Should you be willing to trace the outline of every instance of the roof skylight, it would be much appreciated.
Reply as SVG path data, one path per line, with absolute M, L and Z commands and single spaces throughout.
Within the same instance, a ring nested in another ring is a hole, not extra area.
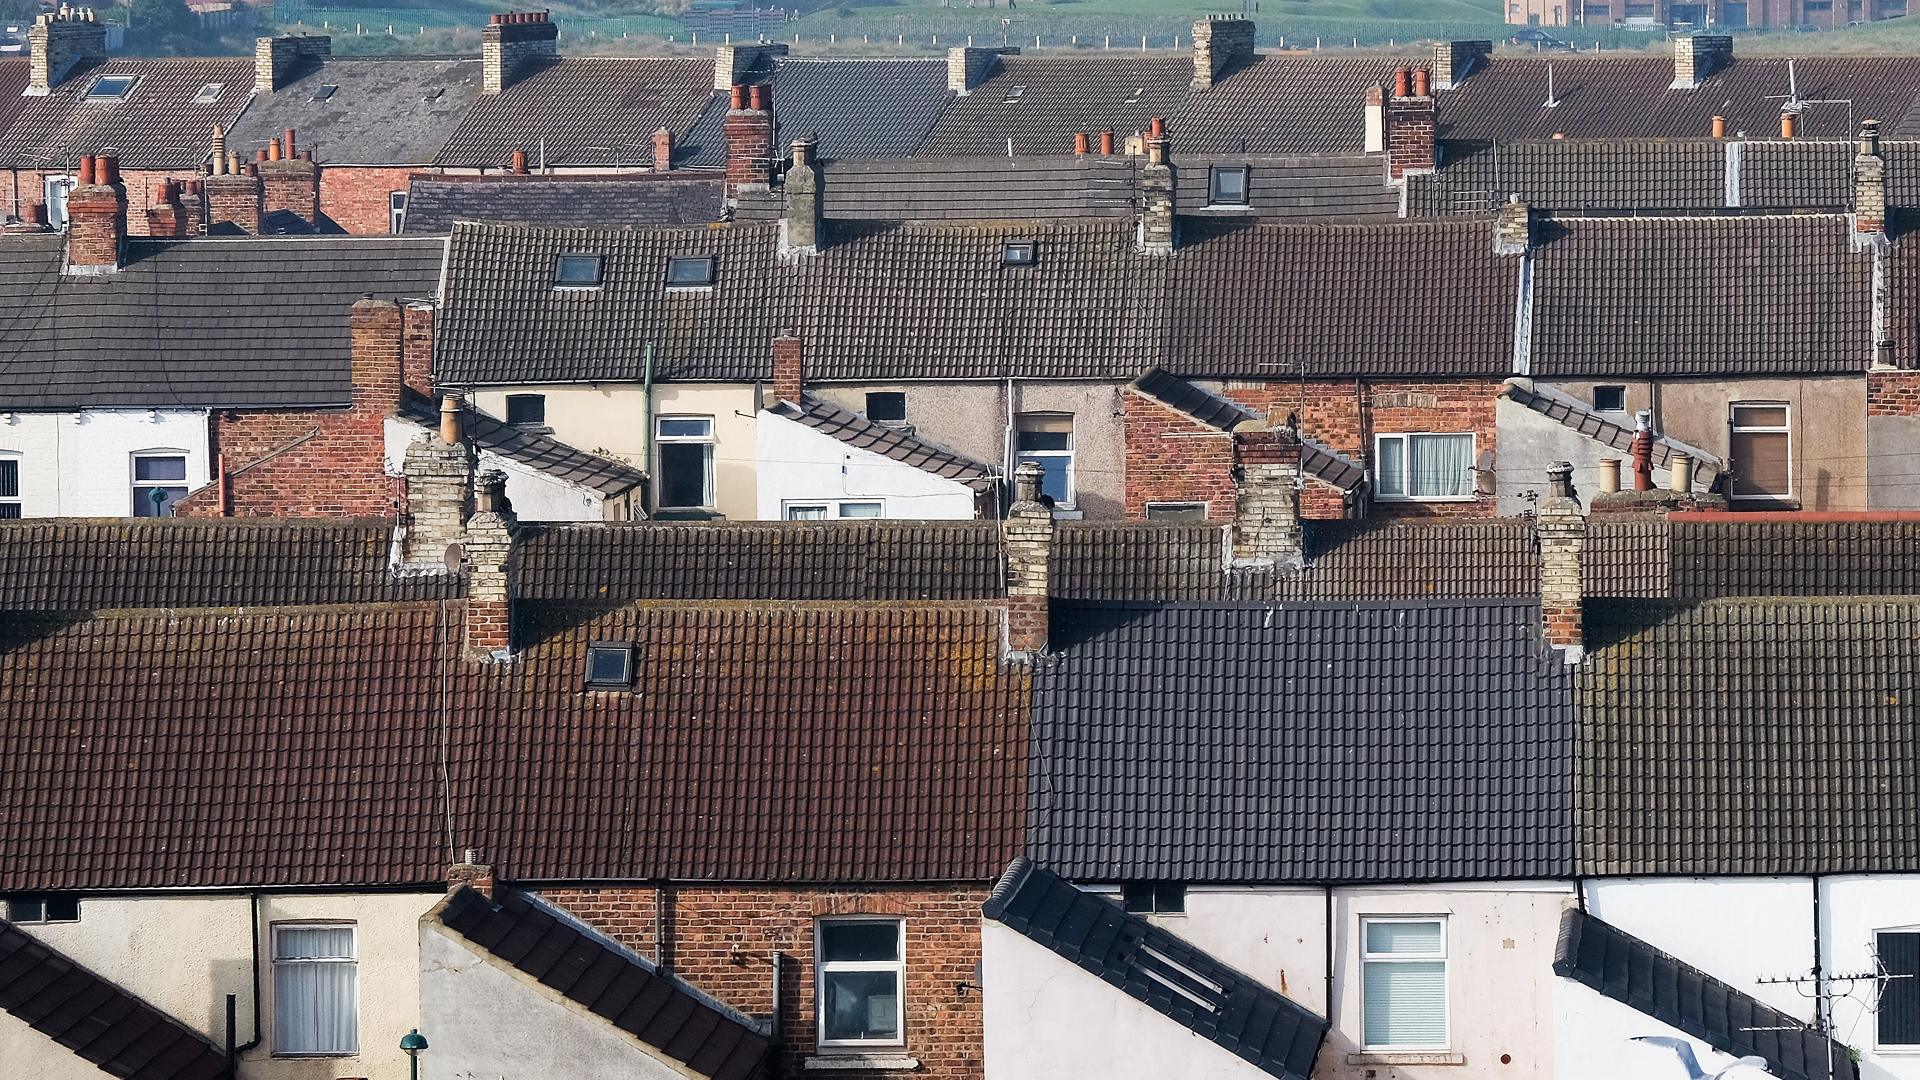
M 90 101 L 116 101 L 125 99 L 129 94 L 138 80 L 138 76 L 134 74 L 106 74 L 98 77 L 87 92 L 86 99 Z

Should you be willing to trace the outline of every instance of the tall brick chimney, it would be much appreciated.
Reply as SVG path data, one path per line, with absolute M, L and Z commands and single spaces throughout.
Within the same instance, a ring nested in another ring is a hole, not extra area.
M 1523 255 L 1531 248 L 1531 207 L 1514 195 L 1507 203 L 1501 205 L 1495 220 L 1494 243 L 1494 253 L 1501 255 Z
M 1390 178 L 1397 181 L 1409 173 L 1434 171 L 1437 161 L 1437 125 L 1430 73 L 1425 69 L 1399 68 L 1392 88 L 1377 86 L 1368 89 L 1366 101 L 1366 151 L 1387 153 Z
M 1171 255 L 1177 244 L 1176 199 L 1175 174 L 1169 158 L 1169 148 L 1164 119 L 1154 118 L 1151 122 L 1146 144 L 1147 163 L 1138 173 L 1138 198 L 1137 247 L 1142 254 L 1156 256 Z
M 309 153 L 303 157 L 295 157 L 289 152 L 280 159 L 259 163 L 257 170 L 261 181 L 262 218 L 277 211 L 288 211 L 310 225 L 320 218 L 319 201 L 319 170 Z M 289 147 L 295 135 L 294 129 L 287 129 L 284 140 Z
M 766 86 L 756 84 L 752 86 L 738 85 L 731 88 L 731 106 L 723 121 L 727 150 L 725 177 L 725 196 L 730 201 L 736 200 L 742 191 L 765 191 L 770 189 L 773 167 L 772 120 Z
M 1029 658 L 1046 652 L 1049 627 L 1050 561 L 1055 527 L 1052 510 L 1041 502 L 1042 468 L 1033 462 L 1023 462 L 1014 470 L 1014 499 L 1002 523 L 1007 575 L 1007 650 L 1012 656 Z
M 1492 57 L 1493 43 L 1489 40 L 1438 41 L 1433 50 L 1433 89 L 1438 90 L 1450 90 L 1466 79 L 1474 70 L 1483 65 Z
M 667 172 L 672 170 L 675 151 L 675 140 L 672 130 L 664 127 L 655 132 L 652 137 L 653 149 L 653 172 Z
M 1280 570 L 1296 570 L 1304 563 L 1303 532 L 1298 509 L 1301 447 L 1297 433 L 1288 427 L 1253 425 L 1239 429 L 1233 435 L 1236 464 L 1236 508 L 1232 531 L 1233 555 L 1236 562 L 1270 565 Z
M 30 58 L 29 83 L 22 96 L 44 96 L 61 83 L 75 68 L 88 61 L 105 59 L 108 54 L 106 44 L 106 26 L 98 21 L 93 8 L 69 7 L 63 3 L 58 12 L 40 14 L 28 33 Z
M 791 163 L 783 182 L 784 211 L 782 220 L 779 251 L 784 258 L 794 259 L 819 252 L 822 227 L 823 175 L 815 160 L 817 143 L 810 136 L 791 143 Z
M 1674 38 L 1674 77 L 1669 89 L 1693 89 L 1732 62 L 1734 54 L 1734 41 L 1730 35 L 1689 34 Z
M 948 90 L 959 96 L 967 96 L 990 78 L 1002 55 L 1019 55 L 1021 51 L 1018 47 L 986 47 L 967 46 L 948 49 Z
M 180 180 L 167 179 L 154 189 L 151 205 L 146 208 L 147 235 L 159 238 L 184 238 L 191 235 L 194 222 L 183 201 Z
M 716 49 L 715 75 L 712 89 L 716 91 L 728 91 L 731 87 L 751 81 L 751 75 L 770 73 L 776 61 L 788 55 L 790 47 L 785 43 L 757 42 L 737 45 L 727 44 Z
M 250 165 L 239 170 L 211 175 L 203 181 L 208 207 L 208 224 L 210 229 L 223 223 L 230 224 L 251 235 L 260 234 L 262 214 L 262 184 L 256 168 Z M 243 171 L 253 167 L 253 172 Z
M 518 80 L 556 59 L 558 30 L 545 11 L 493 14 L 483 32 L 483 94 L 499 94 Z
M 805 383 L 804 358 L 804 344 L 791 330 L 785 330 L 773 341 L 772 388 L 774 400 L 797 405 L 801 402 Z
M 1194 73 L 1190 87 L 1195 90 L 1209 90 L 1223 76 L 1255 59 L 1256 25 L 1247 18 L 1219 15 L 1196 21 L 1192 27 Z
M 468 571 L 465 629 L 466 653 L 472 659 L 505 659 L 512 653 L 512 585 L 515 536 L 518 522 L 505 494 L 506 474 L 495 469 L 481 472 L 475 483 L 475 510 L 466 523 L 463 549 Z
M 464 406 L 458 395 L 450 394 L 441 400 L 441 426 L 437 431 L 416 437 L 407 448 L 402 465 L 406 484 L 405 526 L 399 554 L 403 565 L 422 568 L 443 568 L 457 564 L 447 555 L 462 543 L 471 507 L 470 499 L 475 467 L 474 453 L 463 435 Z
M 1853 167 L 1854 193 L 1853 233 L 1855 248 L 1877 247 L 1886 243 L 1887 188 L 1885 159 L 1881 153 L 1879 121 L 1870 119 L 1862 122 Z
M 331 37 L 326 35 L 289 35 L 256 38 L 255 59 L 255 92 L 264 97 L 282 89 L 302 74 L 310 63 L 323 61 L 331 57 Z
M 65 273 L 77 276 L 113 274 L 120 268 L 121 254 L 126 234 L 126 197 L 119 175 L 118 159 L 108 154 L 81 158 L 77 185 L 68 193 L 67 208 L 68 220 Z
M 403 365 L 403 319 L 400 307 L 394 301 L 366 297 L 353 304 L 350 317 L 351 341 L 351 407 L 353 411 L 383 418 L 398 413 L 404 400 Z
M 1584 655 L 1581 565 L 1587 522 L 1572 486 L 1572 464 L 1562 461 L 1550 466 L 1548 492 L 1538 503 L 1535 513 L 1540 562 L 1540 586 L 1543 624 L 1548 642 L 1561 652 L 1568 663 L 1578 662 Z

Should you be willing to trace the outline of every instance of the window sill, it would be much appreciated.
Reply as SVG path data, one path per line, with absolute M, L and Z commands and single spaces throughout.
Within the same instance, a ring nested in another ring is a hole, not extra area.
M 1352 1065 L 1378 1065 L 1401 1066 L 1423 1065 L 1432 1066 L 1466 1066 L 1466 1059 L 1464 1053 L 1449 1051 L 1371 1051 L 1346 1054 L 1346 1063 Z
M 902 1053 L 890 1052 L 886 1053 L 823 1053 L 804 1059 L 804 1071 L 918 1071 L 921 1062 L 916 1058 Z

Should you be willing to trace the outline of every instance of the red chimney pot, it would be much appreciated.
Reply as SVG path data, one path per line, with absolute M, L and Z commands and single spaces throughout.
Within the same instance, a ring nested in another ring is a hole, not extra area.
M 527 153 L 523 150 L 516 150 L 512 152 L 511 167 L 511 172 L 516 175 L 526 175 L 528 171 Z
M 1078 156 L 1085 157 L 1089 152 L 1089 135 L 1083 131 L 1075 134 L 1074 141 L 1074 153 Z
M 1395 70 L 1394 97 L 1405 98 L 1411 96 L 1411 86 L 1412 74 L 1409 68 L 1402 67 Z
M 1415 96 L 1422 97 L 1431 96 L 1431 71 L 1426 68 L 1419 68 L 1414 70 L 1414 82 Z
M 1115 134 L 1111 129 L 1101 132 L 1100 141 L 1100 155 L 1105 156 L 1113 156 L 1115 152 Z
M 93 186 L 96 182 L 96 158 L 92 155 L 83 155 L 79 162 L 79 177 L 78 182 L 80 186 Z
M 746 109 L 746 87 L 742 84 L 736 84 L 731 87 L 731 97 L 730 108 L 734 111 L 740 111 Z

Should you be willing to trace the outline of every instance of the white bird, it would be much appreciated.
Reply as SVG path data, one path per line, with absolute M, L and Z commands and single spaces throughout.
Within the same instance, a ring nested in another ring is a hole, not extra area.
M 1751 1068 L 1766 1073 L 1768 1066 L 1766 1059 L 1758 1056 L 1744 1056 L 1713 1073 L 1705 1072 L 1699 1064 L 1692 1045 L 1684 1039 L 1662 1036 L 1637 1036 L 1633 1041 L 1666 1048 L 1676 1055 L 1686 1072 L 1687 1080 L 1721 1080 L 1732 1076 L 1736 1070 Z

